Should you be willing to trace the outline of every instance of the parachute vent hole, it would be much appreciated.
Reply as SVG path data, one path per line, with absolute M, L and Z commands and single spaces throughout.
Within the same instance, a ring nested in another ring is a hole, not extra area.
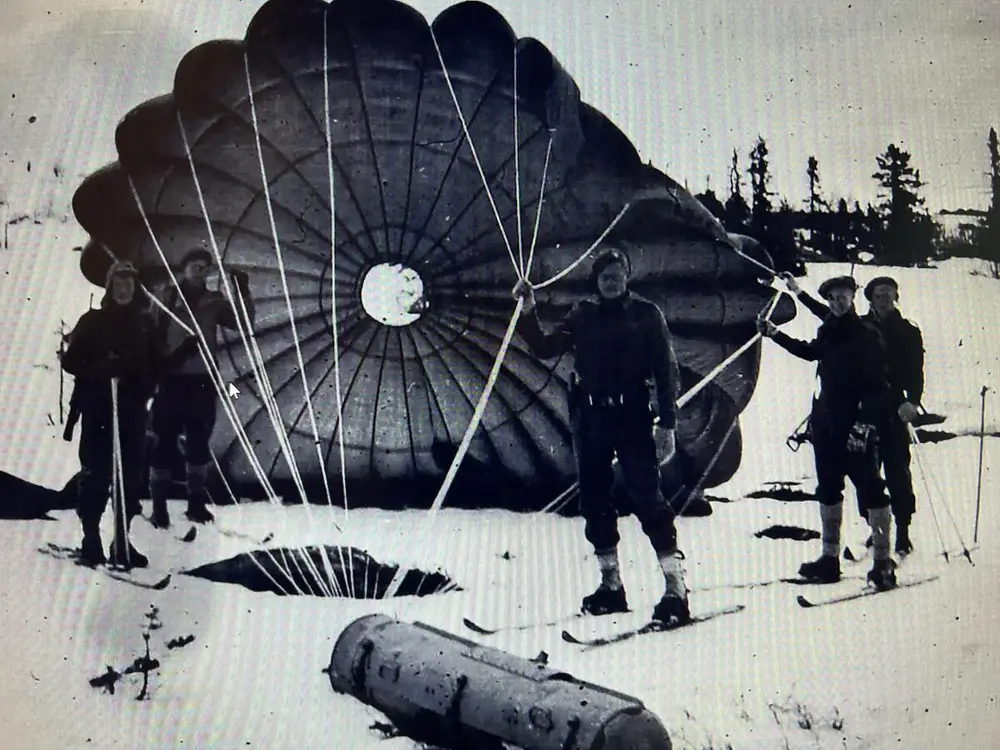
M 399 327 L 410 325 L 416 322 L 427 308 L 422 279 L 418 272 L 402 264 L 383 263 L 374 266 L 366 273 L 362 282 L 361 293 L 362 307 L 371 318 L 386 326 Z
M 378 562 L 366 552 L 352 547 L 328 546 L 297 548 L 273 548 L 255 550 L 188 570 L 186 574 L 216 583 L 236 584 L 257 592 L 268 592 L 280 595 L 328 596 L 331 590 L 337 597 L 363 599 L 384 599 L 400 568 Z M 423 596 L 463 590 L 444 573 L 407 569 L 401 573 L 394 596 Z

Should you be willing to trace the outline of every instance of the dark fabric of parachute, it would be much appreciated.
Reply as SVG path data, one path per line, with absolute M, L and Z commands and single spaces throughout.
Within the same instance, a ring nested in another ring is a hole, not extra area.
M 132 259 L 148 285 L 170 283 L 160 252 L 173 267 L 190 247 L 216 248 L 227 266 L 247 270 L 257 309 L 255 334 L 299 471 L 312 498 L 341 473 L 334 365 L 339 355 L 347 478 L 351 503 L 426 506 L 434 496 L 468 426 L 514 308 L 510 292 L 517 279 L 508 251 L 528 257 L 550 137 L 551 148 L 531 281 L 544 281 L 573 263 L 628 205 L 610 238 L 632 254 L 635 290 L 660 304 L 674 332 L 687 388 L 754 335 L 753 319 L 772 297 L 759 269 L 734 252 L 740 246 L 694 198 L 666 175 L 642 163 L 630 140 L 602 114 L 580 100 L 577 85 L 540 42 L 516 36 L 501 15 L 484 3 L 466 2 L 447 9 L 430 26 L 420 14 L 396 0 L 271 0 L 258 11 L 242 41 L 215 41 L 193 48 L 178 64 L 172 93 L 146 102 L 127 114 L 115 132 L 119 160 L 87 178 L 74 196 L 75 214 L 92 238 L 80 260 L 85 277 L 99 286 L 112 256 Z M 576 479 L 565 404 L 569 361 L 539 362 L 515 336 L 478 431 L 446 504 L 539 509 Z M 756 345 L 689 403 L 679 416 L 680 465 L 693 483 L 716 458 L 705 486 L 724 482 L 740 464 L 741 438 L 737 427 L 720 452 L 722 438 L 753 396 L 760 353 Z M 279 492 L 296 495 L 241 338 L 225 331 L 221 373 L 244 393 L 233 404 L 267 475 Z M 429 307 L 414 324 L 390 327 L 377 322 L 361 307 L 360 290 L 367 271 L 380 263 L 400 263 L 419 272 Z M 260 487 L 222 410 L 212 447 L 229 481 L 244 495 Z M 590 290 L 587 262 L 537 295 L 543 321 L 554 321 Z M 490 188 L 487 194 L 443 73 L 439 50 Z M 298 336 L 323 458 L 319 458 L 294 340 Z M 517 64 L 517 165 L 514 139 L 515 49 Z M 795 314 L 792 306 L 780 305 L 774 319 L 779 323 Z M 520 175 L 521 238 L 519 244 L 516 173 Z M 287 279 L 291 310 L 284 294 L 279 256 Z M 488 196 L 502 219 L 505 244 Z

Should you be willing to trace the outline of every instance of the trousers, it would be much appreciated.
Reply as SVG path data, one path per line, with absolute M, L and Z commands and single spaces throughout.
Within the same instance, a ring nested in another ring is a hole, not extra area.
M 205 465 L 212 461 L 209 445 L 216 421 L 216 391 L 210 376 L 186 375 L 167 378 L 158 384 L 152 407 L 152 430 L 156 439 L 151 458 L 151 468 L 167 471 L 175 464 L 178 438 L 183 434 L 185 438 L 185 458 L 188 464 Z
M 627 489 L 631 497 L 633 510 L 652 545 L 659 555 L 669 554 L 676 549 L 677 541 L 674 512 L 661 493 L 659 468 L 653 436 L 652 414 L 648 409 L 626 408 L 611 406 L 583 406 L 574 411 L 572 423 L 579 482 L 581 516 L 585 519 L 585 536 L 597 552 L 614 549 L 619 542 L 618 515 L 613 498 L 614 474 L 613 459 L 617 455 Z

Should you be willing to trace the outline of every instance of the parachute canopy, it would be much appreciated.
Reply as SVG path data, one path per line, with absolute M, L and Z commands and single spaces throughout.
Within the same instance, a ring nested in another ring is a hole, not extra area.
M 219 332 L 221 376 L 243 393 L 231 405 L 273 487 L 289 487 L 297 471 L 309 492 L 345 474 L 351 501 L 425 505 L 434 497 L 472 417 L 514 309 L 511 290 L 531 258 L 529 279 L 539 282 L 564 272 L 600 238 L 629 250 L 635 290 L 660 305 L 676 337 L 685 388 L 696 383 L 754 335 L 754 319 L 774 295 L 748 254 L 768 264 L 764 251 L 727 234 L 710 213 L 675 181 L 642 161 L 628 138 L 605 116 L 582 101 L 576 83 L 538 40 L 517 37 L 497 11 L 477 1 L 447 8 L 431 25 L 415 10 L 395 0 L 270 0 L 257 12 L 242 41 L 213 41 L 192 49 L 178 64 L 172 93 L 144 103 L 128 113 L 115 131 L 118 160 L 85 179 L 73 199 L 76 217 L 93 238 L 80 257 L 84 276 L 100 286 L 112 257 L 132 260 L 148 286 L 172 285 L 179 261 L 192 248 L 206 248 L 225 268 L 247 271 L 258 315 L 252 337 Z M 448 504 L 540 508 L 576 480 L 565 398 L 571 361 L 538 361 L 515 335 L 453 491 Z M 710 487 L 728 479 L 740 464 L 741 443 L 736 420 L 753 395 L 760 356 L 759 344 L 748 350 L 680 411 L 678 456 L 671 469 Z M 234 425 L 220 418 L 212 447 L 227 479 L 245 492 L 258 482 Z M 552 323 L 590 293 L 587 262 L 537 294 L 542 321 Z M 795 309 L 786 303 L 775 310 L 775 323 L 790 319 Z M 271 393 L 281 418 L 277 431 L 266 406 Z M 256 348 L 269 386 L 254 371 Z

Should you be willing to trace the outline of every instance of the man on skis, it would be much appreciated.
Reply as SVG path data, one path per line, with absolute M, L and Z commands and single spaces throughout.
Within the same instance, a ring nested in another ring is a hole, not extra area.
M 798 571 L 803 578 L 820 582 L 834 582 L 840 579 L 839 547 L 843 513 L 843 493 L 845 476 L 850 478 L 868 514 L 873 534 L 874 563 L 867 579 L 881 590 L 895 587 L 896 579 L 889 549 L 889 502 L 878 470 L 877 437 L 885 428 L 890 399 L 884 341 L 878 329 L 858 317 L 853 305 L 857 284 L 849 275 L 829 279 L 820 286 L 819 293 L 827 301 L 830 313 L 823 321 L 813 342 L 799 341 L 781 332 L 768 320 L 758 319 L 758 330 L 790 353 L 804 360 L 818 362 L 819 392 L 814 398 L 810 419 L 810 426 L 817 477 L 816 497 L 819 502 L 822 528 L 822 554 L 817 560 L 803 564 Z
M 217 393 L 212 376 L 202 357 L 197 330 L 201 330 L 214 358 L 219 326 L 240 330 L 232 305 L 222 293 L 207 288 L 206 276 L 212 264 L 212 255 L 201 247 L 186 253 L 180 264 L 180 292 L 176 285 L 168 284 L 162 302 L 172 314 L 168 314 L 158 307 L 154 307 L 154 319 L 162 352 L 151 418 L 155 439 L 150 468 L 150 490 L 153 506 L 152 524 L 159 528 L 169 528 L 170 520 L 166 502 L 172 481 L 171 466 L 178 447 L 178 439 L 183 433 L 187 492 L 187 518 L 198 523 L 209 523 L 215 519 L 207 507 L 207 478 L 211 464 L 209 444 L 216 420 Z M 240 309 L 238 299 L 242 295 L 252 324 L 256 316 L 246 272 L 234 271 L 230 273 L 237 297 L 233 302 Z M 182 322 L 194 335 L 176 322 L 174 315 Z M 187 307 L 194 313 L 193 321 Z
M 149 317 L 137 294 L 137 273 L 130 262 L 115 262 L 106 275 L 106 293 L 99 309 L 89 310 L 78 321 L 60 361 L 63 369 L 75 377 L 74 399 L 80 410 L 81 430 L 79 449 L 81 472 L 78 482 L 78 512 L 83 532 L 80 560 L 90 565 L 110 563 L 125 568 L 148 567 L 148 559 L 134 548 L 129 538 L 132 519 L 141 514 L 141 486 L 144 457 L 143 450 L 147 401 L 152 392 L 154 355 Z M 115 529 L 108 557 L 104 553 L 99 525 L 106 508 L 114 474 L 117 448 L 119 453 L 124 489 L 121 507 L 114 509 Z M 118 440 L 114 439 L 116 416 Z
M 909 535 L 909 529 L 916 503 L 912 485 L 909 424 L 918 414 L 924 387 L 924 347 L 921 331 L 917 325 L 903 317 L 898 308 L 898 283 L 891 277 L 884 276 L 873 279 L 865 286 L 864 293 L 869 303 L 869 312 L 861 319 L 879 328 L 886 346 L 889 384 L 895 416 L 889 414 L 888 424 L 879 436 L 878 452 L 896 525 L 895 551 L 899 554 L 909 554 L 913 548 Z M 789 274 L 785 278 L 789 290 L 814 314 L 823 319 L 829 312 L 828 307 L 805 292 Z M 861 505 L 859 496 L 859 511 L 867 520 L 867 508 Z M 870 536 L 865 546 L 872 546 L 873 540 Z
M 657 442 L 662 441 L 667 455 L 675 450 L 676 402 L 680 381 L 671 335 L 662 312 L 653 303 L 629 291 L 627 282 L 631 271 L 629 259 L 620 249 L 609 249 L 594 261 L 590 278 L 598 298 L 581 302 L 552 334 L 543 331 L 537 316 L 533 289 L 526 281 L 519 282 L 513 293 L 525 302 L 519 331 L 534 354 L 544 360 L 571 351 L 575 365 L 569 405 L 586 538 L 594 547 L 602 580 L 597 590 L 583 599 L 582 612 L 599 615 L 629 611 L 616 552 L 619 540 L 617 512 L 612 497 L 614 478 L 613 461 L 616 453 L 639 520 L 657 554 L 666 583 L 664 595 L 654 609 L 653 619 L 665 624 L 686 623 L 690 615 L 681 553 L 678 549 L 674 512 L 661 493 Z M 657 416 L 651 410 L 649 380 L 655 381 L 658 405 Z

